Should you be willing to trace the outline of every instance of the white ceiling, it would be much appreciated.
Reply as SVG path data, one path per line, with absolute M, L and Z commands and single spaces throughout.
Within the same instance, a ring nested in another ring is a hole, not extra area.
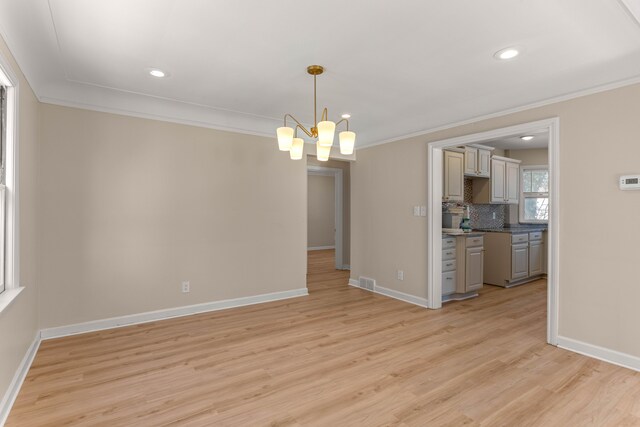
M 506 150 L 513 150 L 534 149 L 547 148 L 549 144 L 549 133 L 548 129 L 541 129 L 540 131 L 525 133 L 527 134 L 520 134 L 493 140 L 484 141 L 480 144 Z M 522 140 L 521 136 L 533 136 L 534 138 L 528 141 Z
M 317 63 L 327 68 L 318 81 L 318 107 L 327 106 L 334 121 L 344 112 L 352 113 L 351 129 L 357 132 L 356 146 L 360 147 L 602 86 L 640 80 L 640 26 L 617 0 L 534 0 L 436 1 L 326 0 L 322 2 L 302 0 L 241 1 L 169 0 L 0 0 L 0 29 L 36 93 L 42 101 L 272 136 L 287 111 L 306 123 L 312 122 L 312 78 L 305 73 L 306 65 Z M 498 62 L 492 56 L 498 49 L 515 45 L 523 50 L 516 60 Z M 158 67 L 171 73 L 167 79 L 149 77 L 148 67 Z

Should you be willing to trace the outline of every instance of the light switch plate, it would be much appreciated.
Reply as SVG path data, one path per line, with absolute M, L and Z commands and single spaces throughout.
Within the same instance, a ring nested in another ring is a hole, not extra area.
M 416 216 L 420 216 L 420 206 L 414 206 L 413 209 L 413 215 Z
M 421 206 L 420 209 L 420 216 L 425 217 L 427 216 L 427 207 L 425 206 Z

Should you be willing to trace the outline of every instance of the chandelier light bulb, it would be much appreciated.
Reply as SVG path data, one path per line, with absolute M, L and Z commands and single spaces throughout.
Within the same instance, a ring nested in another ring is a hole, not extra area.
M 318 140 L 321 145 L 330 147 L 333 145 L 333 141 L 335 132 L 335 123 L 331 121 L 322 121 L 317 124 L 318 132 Z
M 293 138 L 293 141 L 290 150 L 290 158 L 293 160 L 298 160 L 302 159 L 303 155 L 304 140 L 301 138 Z
M 318 160 L 321 161 L 328 161 L 331 149 L 331 146 L 329 146 L 321 145 L 320 141 L 317 141 L 316 146 L 316 155 Z
M 344 155 L 349 155 L 353 154 L 355 142 L 355 138 L 356 136 L 355 132 L 349 131 L 344 131 L 339 133 L 340 153 Z
M 293 141 L 294 129 L 289 127 L 279 127 L 277 130 L 277 134 L 279 149 L 281 151 L 290 151 Z

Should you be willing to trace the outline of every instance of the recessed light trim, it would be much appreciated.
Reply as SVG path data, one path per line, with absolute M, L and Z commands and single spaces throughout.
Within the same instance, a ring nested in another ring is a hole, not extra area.
M 519 55 L 520 54 L 520 50 L 518 48 L 514 47 L 507 47 L 509 48 L 505 48 L 498 51 L 494 54 L 494 58 L 500 60 L 508 60 L 513 59 Z
M 351 117 L 352 116 L 348 113 L 345 113 L 341 115 L 342 118 L 347 119 Z
M 162 70 L 155 68 L 151 69 L 149 69 L 149 74 L 154 77 L 159 78 L 161 78 L 166 77 L 167 73 Z
M 534 137 L 535 136 L 527 135 L 526 136 L 522 136 L 519 138 L 525 141 L 529 141 L 533 139 Z

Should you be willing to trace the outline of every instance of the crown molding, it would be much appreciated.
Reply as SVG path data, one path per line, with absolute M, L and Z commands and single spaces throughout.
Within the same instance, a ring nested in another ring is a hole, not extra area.
M 374 142 L 364 145 L 360 145 L 357 149 L 364 149 L 425 135 L 487 120 L 537 108 L 570 100 L 603 92 L 637 84 L 640 84 L 640 75 L 636 77 L 598 86 L 567 94 L 508 109 L 447 124 L 387 139 Z

